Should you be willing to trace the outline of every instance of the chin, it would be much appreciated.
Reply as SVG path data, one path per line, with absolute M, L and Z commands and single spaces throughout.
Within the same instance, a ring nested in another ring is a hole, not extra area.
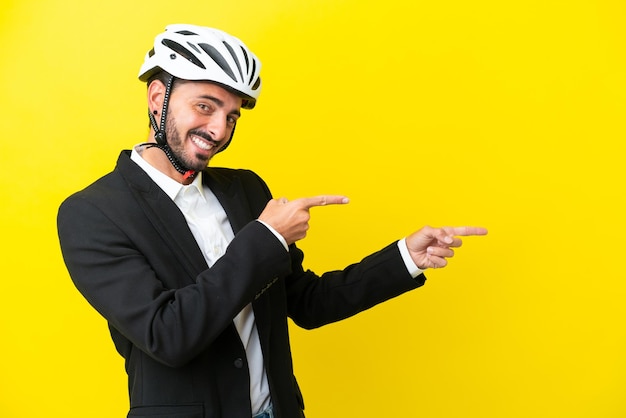
M 196 163 L 191 167 L 196 171 L 201 171 L 207 168 L 209 163 L 211 159 L 211 157 L 210 157 L 207 159 L 197 160 Z

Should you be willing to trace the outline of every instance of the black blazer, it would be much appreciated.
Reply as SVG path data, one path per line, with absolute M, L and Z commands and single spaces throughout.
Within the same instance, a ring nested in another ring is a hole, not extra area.
M 58 212 L 58 230 L 62 252 L 69 272 L 77 288 L 95 309 L 106 318 L 117 350 L 126 360 L 131 408 L 128 417 L 250 418 L 249 378 L 245 351 L 232 321 L 245 305 L 252 301 L 276 416 L 282 418 L 303 417 L 304 404 L 293 372 L 288 332 L 287 317 L 303 328 L 313 328 L 351 316 L 380 302 L 422 285 L 425 277 L 411 278 L 407 272 L 395 243 L 342 271 L 329 272 L 320 277 L 302 267 L 303 253 L 293 244 L 288 252 L 267 228 L 255 220 L 271 197 L 266 184 L 252 171 L 208 167 L 202 180 L 214 192 L 227 214 L 235 235 L 224 256 L 209 269 L 181 212 L 172 200 L 130 158 L 130 151 L 123 151 L 114 171 L 64 201 Z

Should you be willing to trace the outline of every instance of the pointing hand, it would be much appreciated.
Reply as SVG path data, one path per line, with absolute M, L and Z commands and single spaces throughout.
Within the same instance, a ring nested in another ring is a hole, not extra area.
M 305 237 L 309 226 L 310 214 L 309 210 L 313 207 L 340 204 L 345 204 L 350 201 L 347 197 L 339 195 L 320 195 L 320 196 L 297 199 L 290 201 L 285 198 L 274 199 L 270 200 L 259 217 L 259 220 L 265 222 L 281 234 L 289 245 Z
M 417 267 L 421 269 L 445 267 L 448 263 L 447 258 L 454 257 L 454 251 L 452 248 L 461 246 L 462 242 L 459 236 L 487 235 L 487 229 L 479 227 L 452 227 L 434 228 L 426 226 L 407 237 L 406 242 L 410 254 Z

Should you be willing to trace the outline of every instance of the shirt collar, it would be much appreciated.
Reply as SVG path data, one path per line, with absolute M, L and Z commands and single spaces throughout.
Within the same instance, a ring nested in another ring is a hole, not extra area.
M 160 171 L 147 162 L 142 156 L 143 149 L 142 144 L 136 146 L 132 149 L 131 156 L 131 160 L 138 164 L 159 187 L 173 200 L 175 200 L 176 196 L 186 188 L 193 187 L 197 188 L 202 199 L 206 201 L 204 190 L 202 186 L 202 172 L 199 172 L 191 184 L 187 185 L 184 185 L 176 181 Z

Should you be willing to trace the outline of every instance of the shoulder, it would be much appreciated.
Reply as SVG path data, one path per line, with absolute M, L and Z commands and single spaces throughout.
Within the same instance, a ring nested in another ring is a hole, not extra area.
M 239 169 L 220 167 L 209 167 L 203 172 L 209 177 L 215 178 L 230 179 L 234 179 L 239 178 L 248 181 L 263 181 L 260 176 L 253 171 L 248 169 Z
M 131 193 L 130 187 L 130 183 L 142 184 L 139 180 L 144 172 L 135 164 L 134 164 L 123 151 L 114 170 L 104 175 L 82 189 L 74 193 L 65 199 L 61 204 L 60 211 L 69 208 L 78 208 L 93 207 L 106 208 L 114 205 L 114 202 L 119 202 L 126 199 L 120 198 Z M 135 179 L 129 183 L 128 178 Z
M 260 188 L 270 196 L 269 188 L 266 183 L 258 174 L 251 170 L 247 169 L 238 169 L 219 167 L 210 167 L 205 170 L 204 174 L 207 182 L 210 186 L 218 184 L 223 187 L 229 187 L 234 184 L 240 184 L 247 189 L 255 189 Z

